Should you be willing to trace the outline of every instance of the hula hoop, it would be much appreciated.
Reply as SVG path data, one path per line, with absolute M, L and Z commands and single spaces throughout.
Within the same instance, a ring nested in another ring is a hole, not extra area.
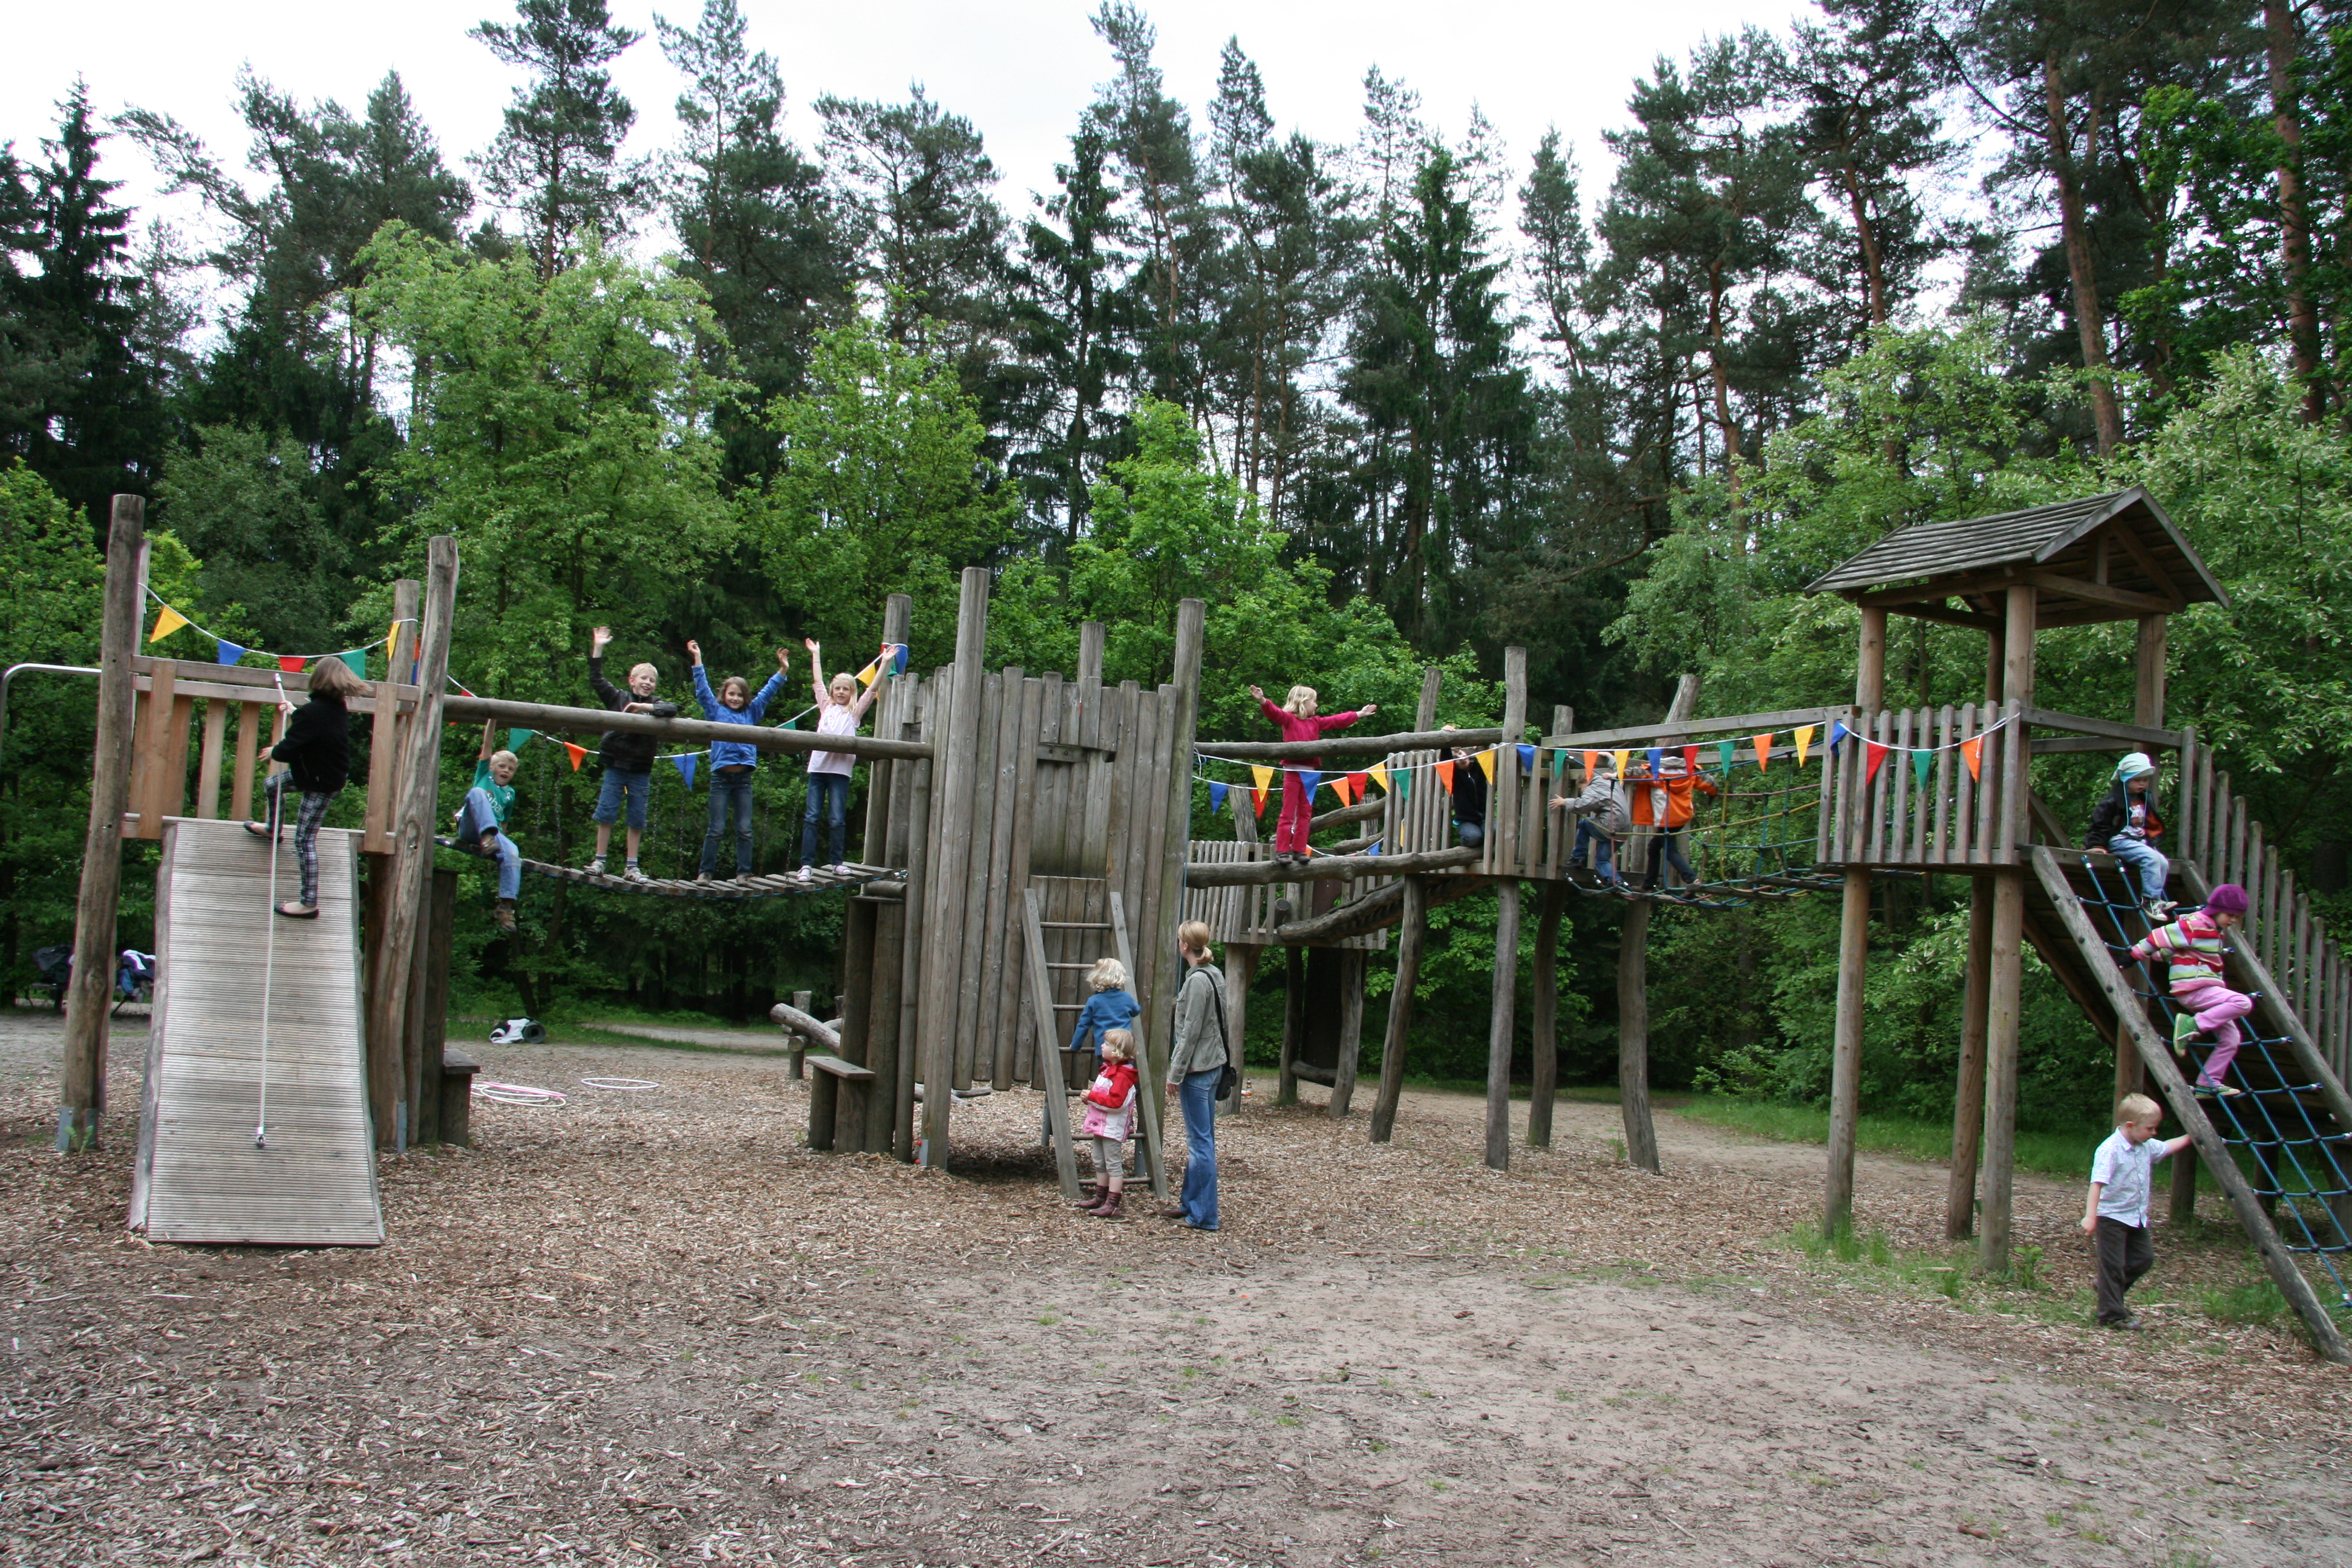
M 656 1081 L 635 1079 L 609 1077 L 584 1077 L 579 1081 L 585 1086 L 600 1089 L 635 1091 L 661 1089 L 661 1085 Z
M 493 1082 L 477 1082 L 472 1089 L 472 1096 L 499 1104 L 529 1107 L 561 1107 L 567 1103 L 568 1098 L 562 1091 L 531 1087 Z

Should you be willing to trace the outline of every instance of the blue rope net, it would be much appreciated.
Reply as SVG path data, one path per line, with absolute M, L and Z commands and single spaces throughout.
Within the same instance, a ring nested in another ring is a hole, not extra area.
M 2238 1096 L 2199 1094 L 2214 1130 L 2239 1157 L 2239 1165 L 2289 1250 L 2315 1258 L 2336 1289 L 2335 1310 L 2352 1310 L 2352 1289 L 2346 1285 L 2346 1261 L 2352 1250 L 2352 1131 L 2336 1129 L 2315 1082 L 2306 1080 L 2284 1036 L 2262 1034 L 2251 1014 L 2238 1022 L 2242 1044 L 2226 1076 Z M 2156 959 L 2142 963 L 2129 958 L 2131 925 L 2141 925 L 2141 910 L 2124 873 L 2103 871 L 2086 857 L 2081 862 L 2092 891 L 2077 894 L 2137 996 L 2155 1005 L 2168 1033 L 2184 1010 L 2173 1002 Z M 2195 1083 L 2204 1058 L 2184 1068 L 2184 1077 Z

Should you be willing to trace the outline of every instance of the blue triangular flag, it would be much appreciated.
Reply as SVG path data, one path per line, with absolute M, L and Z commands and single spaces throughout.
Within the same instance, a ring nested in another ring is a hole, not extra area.
M 1523 743 L 1517 746 L 1522 773 L 1530 773 L 1534 771 L 1537 748 L 1532 744 Z
M 1321 782 L 1322 776 L 1320 770 L 1297 770 L 1297 774 L 1307 802 L 1310 813 L 1313 807 L 1313 797 Z
M 231 666 L 237 664 L 248 649 L 224 639 L 216 639 L 216 658 L 219 665 Z
M 1376 857 L 1381 853 L 1381 845 L 1380 841 L 1376 840 L 1369 847 L 1368 853 Z
M 1223 811 L 1229 790 L 1229 785 L 1223 783 L 1212 781 L 1209 785 L 1213 811 Z
M 903 674 L 907 667 L 909 650 L 906 645 L 901 645 L 896 649 L 893 669 L 893 674 Z
M 1664 749 L 1659 747 L 1654 747 L 1647 749 L 1646 757 L 1652 778 L 1659 777 L 1663 771 Z
M 1841 742 L 1852 732 L 1839 721 L 1833 721 L 1830 732 L 1828 744 L 1832 752 L 1835 752 Z
M 669 758 L 680 773 L 688 791 L 692 789 L 697 767 L 698 754 L 684 754 Z

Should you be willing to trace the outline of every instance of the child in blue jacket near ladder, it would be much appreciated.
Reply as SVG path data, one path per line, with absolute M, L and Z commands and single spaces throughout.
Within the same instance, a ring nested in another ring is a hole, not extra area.
M 722 832 L 731 811 L 737 828 L 736 876 L 749 876 L 752 868 L 752 777 L 759 755 L 755 747 L 747 742 L 719 741 L 710 746 L 710 809 L 697 882 L 710 883 Z M 714 722 L 756 726 L 789 675 L 789 653 L 782 647 L 775 651 L 780 668 L 754 696 L 745 677 L 728 677 L 715 697 L 706 675 L 698 642 L 690 640 L 686 645 L 692 660 L 692 685 L 707 719 Z

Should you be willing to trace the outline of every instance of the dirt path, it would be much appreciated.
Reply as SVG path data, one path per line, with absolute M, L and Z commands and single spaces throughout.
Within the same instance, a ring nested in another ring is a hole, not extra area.
M 1479 1164 L 1476 1102 L 1412 1095 L 1390 1147 L 1306 1108 L 1250 1110 L 1222 1132 L 1225 1228 L 1213 1237 L 1147 1221 L 1108 1226 L 1059 1206 L 1024 1093 L 959 1105 L 954 1176 L 797 1149 L 805 1094 L 767 1058 L 561 1046 L 482 1052 L 491 1076 L 571 1091 L 561 1110 L 478 1106 L 478 1148 L 385 1164 L 389 1246 L 365 1253 L 146 1247 L 120 1231 L 131 1129 L 118 1119 L 100 1154 L 62 1164 L 40 1148 L 54 1099 L 55 1028 L 0 1018 L 1 1559 L 35 1563 L 251 1561 L 256 1563 L 1446 1563 L 2352 1564 L 2340 1458 L 2352 1384 L 2277 1331 L 2179 1326 L 2137 1342 L 1861 1286 L 1776 1242 L 1818 1192 L 1819 1155 L 1662 1118 L 1668 1175 L 1628 1172 L 1610 1156 L 1613 1107 L 1562 1104 L 1554 1150 L 1517 1152 L 1507 1176 Z M 1865 1218 L 1906 1237 L 1940 1215 L 1941 1172 L 1879 1155 L 1862 1162 Z M 2054 1237 L 2071 1192 L 2021 1184 L 2021 1234 Z M 591 1073 L 656 1080 L 635 1094 L 586 1089 Z

